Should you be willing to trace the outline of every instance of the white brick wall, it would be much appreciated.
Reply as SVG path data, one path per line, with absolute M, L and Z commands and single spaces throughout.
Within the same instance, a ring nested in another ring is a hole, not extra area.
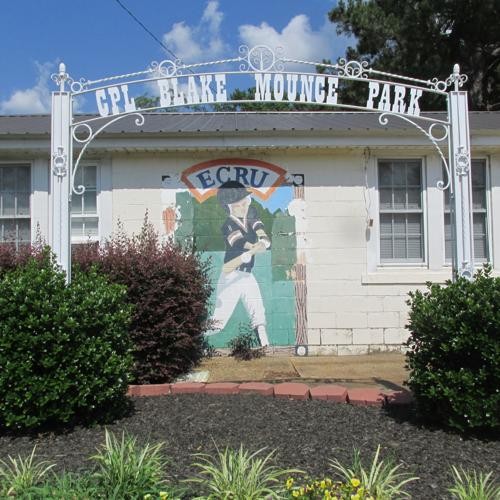
M 374 328 L 358 329 L 353 329 L 353 334 L 352 338 L 353 340 L 353 344 L 384 344 L 384 329 L 378 329 Z
M 342 344 L 352 344 L 353 340 L 353 333 L 351 329 L 332 329 L 334 330 L 326 329 L 321 329 L 321 345 Z
M 437 236 L 425 241 L 434 256 L 421 266 L 396 268 L 389 266 L 380 266 L 377 261 L 378 235 L 377 193 L 374 187 L 376 176 L 376 157 L 371 158 L 367 175 L 369 186 L 365 188 L 364 160 L 360 151 L 350 152 L 344 149 L 316 152 L 312 150 L 295 152 L 246 153 L 241 156 L 263 159 L 279 165 L 294 173 L 304 173 L 305 179 L 306 228 L 304 236 L 307 282 L 307 311 L 309 351 L 311 355 L 330 353 L 347 354 L 393 350 L 401 350 L 401 344 L 407 339 L 408 307 L 406 303 L 408 291 L 423 288 L 425 281 L 439 275 L 445 276 L 451 271 L 440 263 L 440 253 L 436 254 Z M 174 176 L 189 166 L 199 161 L 235 155 L 233 153 L 216 152 L 212 153 L 181 154 L 175 153 L 156 157 L 143 155 L 114 157 L 112 177 L 113 215 L 114 224 L 120 218 L 129 231 L 139 231 L 145 211 L 149 210 L 151 220 L 158 228 L 162 228 L 160 188 L 161 176 L 168 173 Z M 376 156 L 386 158 L 408 156 L 423 158 L 427 176 L 429 207 L 438 212 L 442 209 L 442 196 L 436 194 L 432 183 L 440 176 L 440 159 L 430 150 L 377 150 Z M 500 204 L 500 155 L 491 155 L 491 198 L 492 210 L 498 212 Z M 493 231 L 492 238 L 494 255 L 500 262 L 500 231 Z M 374 226 L 367 228 L 366 217 L 374 219 Z M 432 230 L 433 218 L 428 216 L 428 232 Z M 442 220 L 439 212 L 435 220 Z M 436 234 L 441 232 L 437 223 Z
M 363 312 L 351 313 L 345 312 L 347 313 L 337 313 L 336 318 L 337 327 L 342 328 L 367 328 L 368 324 L 367 313 Z

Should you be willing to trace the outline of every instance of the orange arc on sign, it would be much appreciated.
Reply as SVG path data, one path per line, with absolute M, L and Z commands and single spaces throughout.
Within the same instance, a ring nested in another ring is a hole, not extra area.
M 257 166 L 271 171 L 278 175 L 277 179 L 264 193 L 252 187 L 248 187 L 249 191 L 262 200 L 267 200 L 284 181 L 286 176 L 286 170 L 276 165 L 261 160 L 247 159 L 230 158 L 228 159 L 221 159 L 211 160 L 199 163 L 192 166 L 183 171 L 181 175 L 181 180 L 188 186 L 189 190 L 200 203 L 217 194 L 217 188 L 210 189 L 201 194 L 188 178 L 192 174 L 197 171 L 216 166 L 230 165 L 247 166 Z

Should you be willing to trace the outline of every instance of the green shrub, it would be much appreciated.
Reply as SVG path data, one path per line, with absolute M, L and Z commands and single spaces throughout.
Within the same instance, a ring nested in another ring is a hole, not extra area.
M 43 426 L 104 421 L 117 415 L 124 407 L 131 366 L 130 343 L 127 332 L 131 309 L 125 302 L 125 287 L 110 284 L 92 268 L 86 273 L 75 273 L 71 285 L 66 286 L 64 273 L 57 269 L 50 254 L 46 251 L 41 259 L 29 259 L 26 264 L 6 273 L 0 281 L 0 395 L 0 425 L 12 430 L 31 429 Z
M 158 233 L 146 218 L 140 234 L 129 237 L 121 228 L 113 238 L 100 247 L 93 245 L 80 245 L 73 253 L 74 266 L 85 270 L 95 263 L 111 282 L 127 286 L 127 301 L 135 307 L 129 329 L 133 347 L 134 366 L 133 370 L 134 384 L 170 382 L 187 373 L 200 362 L 204 354 L 204 333 L 208 325 L 208 300 L 212 290 L 209 278 L 209 263 L 201 261 L 200 256 L 171 242 L 161 242 Z
M 427 292 L 410 292 L 410 312 L 407 366 L 410 371 L 408 384 L 414 395 L 420 416 L 460 431 L 494 431 L 500 429 L 500 278 L 491 277 L 491 268 L 486 266 L 483 270 L 477 272 L 473 282 L 460 277 L 453 283 L 449 281 L 443 286 L 429 283 Z
M 238 360 L 244 360 L 246 361 L 261 357 L 265 355 L 264 349 L 260 348 L 254 331 L 251 325 L 240 324 L 239 329 L 239 334 L 228 342 L 227 345 L 230 350 L 230 355 Z

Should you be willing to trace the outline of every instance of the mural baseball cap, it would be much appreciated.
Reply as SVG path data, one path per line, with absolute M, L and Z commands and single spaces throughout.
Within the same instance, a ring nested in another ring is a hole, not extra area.
M 241 200 L 250 194 L 243 184 L 237 181 L 229 180 L 220 185 L 217 193 L 217 197 L 219 201 L 222 205 L 226 205 L 231 204 L 237 202 Z

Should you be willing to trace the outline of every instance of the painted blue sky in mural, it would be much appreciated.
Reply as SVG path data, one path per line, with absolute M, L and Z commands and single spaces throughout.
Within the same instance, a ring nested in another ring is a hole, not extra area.
M 88 0 L 84 2 L 25 0 L 19 2 L 11 2 L 3 9 L 0 36 L 0 59 L 2 66 L 0 77 L 0 114 L 19 114 L 46 113 L 50 108 L 50 92 L 56 89 L 50 78 L 61 60 L 66 63 L 68 72 L 75 78 L 95 79 L 144 69 L 153 61 L 177 56 L 187 63 L 235 57 L 240 44 L 252 45 L 266 44 L 272 47 L 283 46 L 286 50 L 286 54 L 302 60 L 320 61 L 324 58 L 335 60 L 344 54 L 346 46 L 355 40 L 336 36 L 334 25 L 328 21 L 327 14 L 337 2 L 332 0 L 296 0 L 276 1 L 254 0 L 250 3 L 239 0 L 191 0 L 183 2 L 152 0 Z M 130 10 L 170 52 L 165 51 L 123 8 Z M 79 111 L 85 111 L 85 104 Z
M 257 200 L 261 205 L 269 210 L 273 213 L 277 210 L 281 210 L 286 209 L 293 198 L 293 189 L 291 186 L 287 187 L 282 187 L 276 190 L 271 197 L 267 200 Z

